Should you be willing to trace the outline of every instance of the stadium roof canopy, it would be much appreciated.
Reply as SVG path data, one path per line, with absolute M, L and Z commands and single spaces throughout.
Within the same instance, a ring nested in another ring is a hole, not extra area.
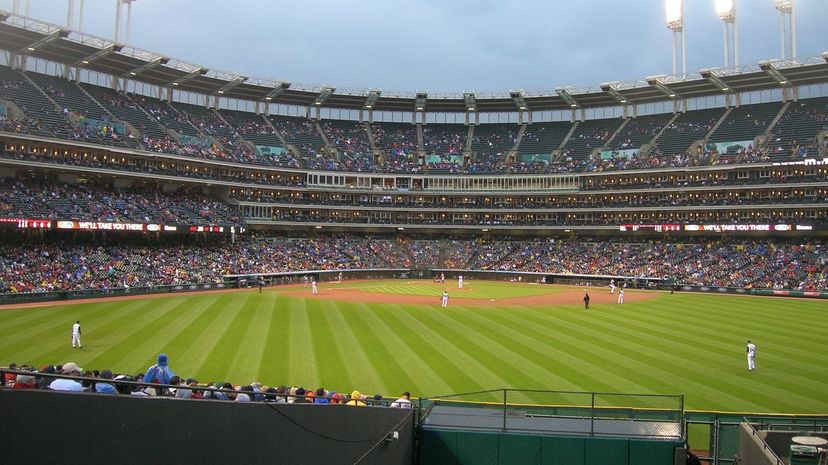
M 381 91 L 377 89 L 338 89 L 329 85 L 306 85 L 268 79 L 253 78 L 210 68 L 64 28 L 0 10 L 0 48 L 12 53 L 30 56 L 114 76 L 178 90 L 228 98 L 308 107 L 322 104 L 326 108 L 358 110 L 368 108 L 377 111 L 414 112 L 418 95 L 427 94 L 427 111 L 460 113 L 467 112 L 468 94 L 473 94 L 476 112 L 515 112 L 514 95 L 519 94 L 530 111 L 553 111 L 617 106 L 621 104 L 640 104 L 773 89 L 784 87 L 794 87 L 828 82 L 828 55 L 797 60 L 772 60 L 736 69 L 711 69 L 684 76 L 660 75 L 635 81 L 606 83 L 586 88 L 558 87 L 553 90 L 514 90 L 502 92 L 469 92 L 441 93 L 416 91 L 406 92 Z

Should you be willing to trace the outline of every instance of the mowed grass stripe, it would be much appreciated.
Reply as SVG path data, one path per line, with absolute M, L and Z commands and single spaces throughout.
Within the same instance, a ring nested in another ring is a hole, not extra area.
M 291 381 L 294 383 L 315 391 L 319 386 L 330 386 L 336 383 L 342 389 L 346 389 L 354 384 L 350 376 L 348 365 L 353 348 L 341 343 L 337 339 L 335 334 L 342 329 L 335 326 L 329 314 L 337 311 L 337 301 L 317 300 L 309 299 L 307 303 L 307 314 L 310 320 L 309 326 L 311 334 L 310 344 L 315 355 L 317 375 L 315 378 L 305 378 Z
M 268 354 L 264 353 L 265 343 L 269 336 L 270 323 L 273 313 L 275 298 L 274 294 L 263 294 L 254 299 L 250 299 L 250 304 L 242 308 L 242 312 L 250 313 L 249 324 L 243 336 L 237 345 L 234 357 L 230 363 L 226 378 L 242 383 L 251 383 L 255 381 L 260 381 L 258 368 L 263 361 L 269 359 Z
M 207 357 L 199 370 L 200 376 L 221 382 L 225 381 L 237 383 L 242 383 L 246 380 L 238 380 L 227 377 L 233 368 L 231 364 L 238 354 L 240 344 L 253 319 L 253 312 L 259 300 L 256 295 L 249 292 L 235 294 L 236 298 L 229 301 L 220 311 L 227 313 L 232 317 L 228 322 L 226 329 L 207 351 Z
M 426 392 L 449 392 L 451 389 L 444 379 L 436 373 L 431 363 L 425 360 L 412 344 L 408 330 L 398 333 L 393 327 L 388 324 L 387 310 L 384 306 L 370 307 L 366 304 L 357 304 L 356 309 L 350 317 L 359 323 L 365 323 L 361 327 L 361 342 L 368 347 L 381 347 L 385 350 L 379 352 L 369 351 L 367 355 L 372 362 L 371 366 L 377 370 L 392 393 L 408 391 L 422 394 Z
M 258 365 L 259 380 L 270 387 L 288 383 L 288 368 L 287 363 L 290 353 L 290 347 L 288 343 L 288 335 L 291 329 L 291 313 L 288 307 L 293 304 L 294 300 L 283 297 L 274 292 L 270 292 L 272 299 L 271 315 L 267 332 L 267 337 L 262 345 L 262 351 L 264 355 Z
M 527 309 L 513 306 L 508 313 L 498 310 L 478 309 L 462 316 L 469 321 L 465 324 L 473 334 L 489 334 L 506 342 L 524 359 L 531 362 L 536 366 L 543 367 L 544 376 L 537 380 L 536 385 L 513 385 L 508 387 L 567 390 L 585 390 L 584 386 L 575 383 L 568 377 L 572 367 L 591 366 L 589 372 L 591 389 L 596 390 L 610 389 L 614 384 L 615 375 L 578 357 L 578 354 L 572 354 L 555 347 L 556 339 L 553 334 L 544 333 L 530 327 L 524 328 L 518 324 L 516 316 Z
M 400 305 L 386 305 L 385 321 L 392 330 L 399 336 L 404 335 L 414 353 L 419 354 L 420 359 L 429 365 L 434 373 L 442 380 L 441 384 L 450 386 L 450 391 L 455 393 L 467 391 L 474 391 L 490 389 L 490 384 L 485 389 L 481 383 L 486 381 L 479 378 L 473 368 L 464 364 L 460 365 L 460 360 L 452 354 L 444 350 L 445 343 L 438 340 L 438 336 L 427 326 L 413 324 L 409 316 L 404 315 Z
M 525 352 L 532 349 L 526 346 L 520 347 L 526 351 L 518 351 L 512 349 L 512 345 L 502 344 L 505 338 L 503 334 L 492 333 L 485 328 L 474 324 L 469 317 L 478 311 L 454 307 L 447 311 L 427 312 L 420 316 L 420 320 L 432 327 L 445 338 L 452 341 L 466 353 L 475 354 L 476 358 L 488 369 L 511 383 L 510 387 L 535 388 L 542 386 L 544 381 L 554 374 L 543 365 L 550 363 L 549 359 L 534 361 L 525 357 Z M 511 341 L 522 346 L 517 340 Z
M 164 307 L 164 311 L 159 314 L 132 333 L 128 338 L 123 339 L 120 343 L 131 350 L 122 350 L 120 357 L 111 359 L 110 366 L 120 367 L 124 366 L 131 371 L 142 371 L 156 362 L 158 353 L 165 352 L 169 343 L 192 321 L 198 318 L 199 312 L 192 309 L 199 307 L 204 298 L 199 296 L 193 299 L 183 299 L 166 308 L 162 303 L 159 307 Z M 175 359 L 173 355 L 169 354 L 171 358 L 170 362 L 174 368 Z M 110 357 L 106 353 L 104 357 Z
M 290 356 L 287 360 L 288 376 L 285 382 L 289 384 L 304 384 L 311 385 L 320 383 L 320 375 L 311 328 L 312 324 L 307 306 L 311 302 L 307 299 L 292 299 L 290 307 L 292 325 L 288 340 L 290 348 Z
M 373 311 L 367 309 L 362 305 L 346 304 L 328 301 L 325 315 L 332 331 L 332 336 L 339 350 L 343 357 L 341 369 L 345 370 L 352 389 L 357 389 L 361 392 L 376 393 L 392 392 L 385 381 L 392 373 L 386 373 L 382 366 L 378 366 L 374 362 L 394 355 L 384 351 L 383 345 L 369 344 L 366 341 L 371 333 L 370 328 L 365 327 L 365 322 L 357 317 L 359 313 Z M 331 385 L 326 379 L 326 386 Z
M 595 323 L 595 318 L 588 312 L 574 310 L 567 312 L 554 312 L 550 314 L 551 320 L 544 319 L 541 311 L 533 310 L 534 317 L 529 314 L 523 316 L 532 323 L 548 329 L 556 333 L 556 344 L 562 344 L 568 353 L 577 353 L 594 365 L 602 366 L 622 379 L 611 391 L 634 392 L 634 384 L 648 386 L 649 392 L 661 394 L 672 394 L 681 392 L 686 388 L 688 381 L 675 376 L 670 370 L 665 370 L 663 361 L 657 360 L 653 363 L 643 362 L 637 357 L 631 357 L 624 346 L 616 344 L 611 340 L 604 340 L 601 333 L 591 328 Z M 589 386 L 589 381 L 582 379 L 589 376 L 581 369 L 572 366 L 572 375 L 577 377 L 582 385 Z M 567 314 L 583 315 L 583 320 L 567 319 Z M 646 355 L 646 348 L 642 347 L 638 353 Z
M 581 334 L 591 333 L 591 340 L 602 341 L 602 345 L 613 347 L 612 351 L 606 355 L 617 366 L 632 368 L 643 381 L 649 379 L 654 392 L 663 393 L 679 392 L 692 386 L 709 390 L 711 386 L 717 386 L 714 393 L 717 398 L 726 399 L 730 402 L 740 401 L 748 408 L 762 408 L 764 401 L 782 393 L 769 394 L 758 389 L 753 389 L 754 395 L 750 397 L 734 394 L 744 390 L 744 386 L 731 379 L 717 376 L 715 366 L 711 372 L 708 365 L 696 362 L 683 346 L 676 344 L 658 351 L 659 341 L 650 335 L 640 332 L 628 330 L 623 324 L 608 324 L 599 318 L 593 318 L 588 324 L 572 321 L 560 322 L 561 326 Z M 690 376 L 684 377 L 670 376 L 670 374 L 683 371 Z M 604 350 L 585 346 L 584 350 L 599 352 Z M 633 346 L 629 341 L 637 341 Z
M 0 353 L 8 353 L 16 350 L 35 349 L 43 349 L 43 347 L 33 347 L 32 341 L 37 341 L 37 346 L 44 344 L 50 344 L 61 339 L 67 346 L 71 346 L 71 328 L 73 323 L 78 320 L 82 320 L 82 343 L 86 337 L 100 333 L 100 319 L 88 318 L 89 313 L 85 314 L 74 319 L 57 316 L 48 310 L 32 312 L 35 318 L 29 318 L 26 314 L 31 309 L 21 309 L 13 311 L 19 314 L 8 327 L 3 325 L 3 338 L 0 342 Z M 119 317 L 123 315 L 122 307 L 133 309 L 143 306 L 144 302 L 138 301 L 133 303 L 119 307 L 113 302 L 98 305 L 97 313 L 103 315 L 115 315 Z M 39 355 L 34 357 L 39 360 Z M 79 314 L 73 312 L 73 316 Z
M 615 365 L 607 363 L 607 355 L 590 345 L 590 339 L 581 335 L 574 337 L 560 331 L 561 325 L 555 322 L 552 317 L 536 319 L 531 308 L 525 308 L 524 311 L 506 312 L 493 311 L 489 316 L 491 320 L 505 326 L 511 327 L 513 331 L 540 346 L 545 345 L 555 352 L 550 362 L 566 383 L 575 387 L 552 385 L 544 388 L 556 390 L 576 390 L 614 392 L 621 386 L 626 386 L 629 391 L 645 390 L 640 378 L 632 379 L 628 371 Z
M 744 351 L 745 338 L 743 334 L 735 335 L 731 324 L 727 322 L 714 326 L 708 325 L 701 338 L 698 333 L 690 333 L 686 328 L 694 328 L 712 320 L 710 310 L 698 311 L 693 318 L 683 318 L 679 328 L 676 321 L 663 318 L 651 302 L 643 302 L 635 306 L 634 314 L 610 312 L 610 319 L 616 323 L 644 330 L 654 335 L 652 331 L 670 334 L 671 339 L 665 339 L 666 343 L 674 342 L 693 345 L 703 338 L 704 345 L 697 345 L 694 354 L 694 361 L 721 364 L 733 363 L 739 357 L 733 357 Z M 785 361 L 777 365 L 779 370 L 789 376 L 799 376 L 812 365 L 821 363 L 823 359 L 817 351 L 794 347 L 785 342 L 795 340 L 797 344 L 809 345 L 807 341 L 797 340 L 793 337 L 786 337 L 776 333 L 774 325 L 766 325 L 760 330 L 754 331 L 759 334 L 771 334 L 764 338 L 761 345 L 773 355 L 769 360 Z M 805 330 L 800 323 L 799 333 Z M 772 341 L 777 341 L 780 343 L 777 347 Z M 683 311 L 681 307 L 676 308 Z
M 131 336 L 136 327 L 133 315 L 145 316 L 145 318 L 137 318 L 138 324 L 144 324 L 161 315 L 170 308 L 185 301 L 167 301 L 161 306 L 156 302 L 140 300 L 133 307 L 132 303 L 125 305 L 129 310 L 111 308 L 105 320 L 96 320 L 88 318 L 82 319 L 82 331 L 81 340 L 84 345 L 84 349 L 71 349 L 71 325 L 67 331 L 66 325 L 71 323 L 64 322 L 60 327 L 56 327 L 50 335 L 42 335 L 37 337 L 37 343 L 19 354 L 25 360 L 34 360 L 38 366 L 42 363 L 61 363 L 69 361 L 74 361 L 84 368 L 84 364 L 104 354 L 114 355 L 120 353 L 116 345 L 113 350 L 112 344 L 120 344 L 123 339 Z
M 472 342 L 458 333 L 451 334 L 428 317 L 436 311 L 432 308 L 400 306 L 398 316 L 405 323 L 416 333 L 426 335 L 432 346 L 438 350 L 447 357 L 462 364 L 463 369 L 475 374 L 475 388 L 485 386 L 502 386 L 508 384 L 497 372 L 497 368 L 491 368 L 484 358 L 477 358 L 478 354 L 469 348 Z M 428 320 L 432 324 L 426 324 Z
M 206 299 L 194 303 L 191 307 L 191 311 L 197 314 L 196 318 L 187 325 L 173 340 L 169 341 L 166 346 L 167 354 L 171 358 L 170 362 L 176 372 L 183 377 L 195 377 L 201 381 L 205 381 L 201 376 L 199 370 L 206 359 L 209 351 L 223 332 L 228 326 L 230 314 L 224 311 L 225 307 L 235 298 L 235 294 L 221 294 L 219 295 L 211 295 Z

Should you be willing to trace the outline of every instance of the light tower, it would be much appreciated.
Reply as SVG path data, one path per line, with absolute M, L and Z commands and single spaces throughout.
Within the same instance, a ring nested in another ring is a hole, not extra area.
M 781 58 L 786 59 L 788 48 L 787 44 L 790 43 L 790 60 L 796 60 L 796 30 L 795 7 L 794 0 L 775 0 L 775 5 L 780 15 L 780 34 Z
M 666 0 L 666 15 L 667 27 L 673 32 L 673 75 L 677 74 L 677 58 L 680 53 L 681 57 L 681 70 L 682 76 L 686 75 L 686 54 L 685 45 L 684 22 L 683 18 L 684 10 L 684 4 L 683 0 Z
M 723 22 L 723 38 L 724 60 L 724 67 L 728 68 L 731 62 L 737 69 L 739 65 L 738 40 L 738 32 L 736 20 L 736 0 L 716 0 L 716 13 Z
M 132 3 L 137 0 L 116 0 L 115 38 L 115 42 L 119 42 L 121 40 L 120 35 L 122 8 L 125 4 L 127 7 L 126 33 L 125 35 L 124 42 L 128 42 L 130 37 L 131 15 Z

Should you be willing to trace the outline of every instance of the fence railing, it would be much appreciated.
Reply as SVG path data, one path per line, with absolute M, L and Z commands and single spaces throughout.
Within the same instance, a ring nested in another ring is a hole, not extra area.
M 681 440 L 685 438 L 684 423 L 684 395 L 619 394 L 614 393 L 505 389 L 452 395 L 423 399 L 423 405 L 421 422 L 425 427 L 466 429 L 470 430 L 615 437 L 630 437 Z

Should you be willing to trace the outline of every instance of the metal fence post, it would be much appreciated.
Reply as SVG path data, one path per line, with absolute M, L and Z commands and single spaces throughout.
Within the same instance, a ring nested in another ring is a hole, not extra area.
M 714 421 L 713 427 L 714 441 L 713 440 L 714 449 L 712 454 L 713 458 L 713 465 L 719 465 L 720 451 L 720 422 L 717 417 Z
M 591 402 L 590 419 L 591 417 L 590 424 L 590 436 L 594 436 L 594 432 L 595 410 L 595 392 L 591 393 Z
M 507 398 L 507 389 L 503 389 L 503 422 L 502 431 L 506 433 L 506 420 Z

